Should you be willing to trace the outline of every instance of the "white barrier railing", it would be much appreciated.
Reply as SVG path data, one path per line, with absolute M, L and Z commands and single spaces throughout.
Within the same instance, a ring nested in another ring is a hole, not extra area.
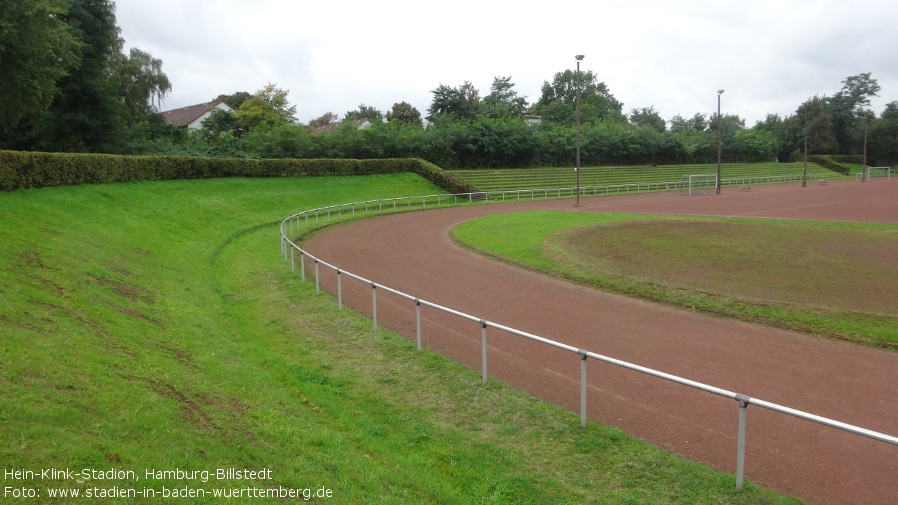
M 481 329 L 481 368 L 482 382 L 486 384 L 488 377 L 487 328 L 493 328 L 575 354 L 579 357 L 581 364 L 580 393 L 580 426 L 586 427 L 586 360 L 590 358 L 737 401 L 739 409 L 739 420 L 737 444 L 736 487 L 741 490 L 744 482 L 745 443 L 748 405 L 752 405 L 841 430 L 893 445 L 898 446 L 898 437 L 882 433 L 806 412 L 652 369 L 548 339 L 425 300 L 378 283 L 339 268 L 305 251 L 288 237 L 300 235 L 299 223 L 305 221 L 307 230 L 312 229 L 310 216 L 313 212 L 316 228 L 322 212 L 326 212 L 328 223 L 335 208 L 338 215 L 342 216 L 344 208 L 353 214 L 364 205 L 366 213 L 376 207 L 379 212 L 383 212 L 385 202 L 387 210 L 398 210 L 403 202 L 407 208 L 412 208 L 412 202 L 421 202 L 420 208 L 425 208 L 428 201 L 440 206 L 444 200 L 454 205 L 489 200 L 488 195 L 501 193 L 504 202 L 510 193 L 519 198 L 522 192 L 533 195 L 532 191 L 545 191 L 546 198 L 550 190 L 518 190 L 499 192 L 467 193 L 455 195 L 432 195 L 375 200 L 337 205 L 305 211 L 290 216 L 281 222 L 280 229 L 281 251 L 286 263 L 289 257 L 291 269 L 295 274 L 295 253 L 299 252 L 301 279 L 305 282 L 305 257 L 314 262 L 316 293 L 320 294 L 320 279 L 319 264 L 336 272 L 338 309 L 342 312 L 342 277 L 347 276 L 372 287 L 372 331 L 377 332 L 377 293 L 379 289 L 395 295 L 415 304 L 416 320 L 416 342 L 418 351 L 422 350 L 421 305 L 429 307 L 477 324 Z M 787 181 L 801 180 L 800 176 L 796 179 L 783 179 Z M 571 188 L 557 189 L 559 197 L 562 190 Z M 635 184 L 618 187 L 639 186 Z

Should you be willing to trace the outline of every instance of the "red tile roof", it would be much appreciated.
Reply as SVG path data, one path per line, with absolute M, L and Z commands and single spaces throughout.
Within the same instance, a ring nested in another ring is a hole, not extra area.
M 178 126 L 187 126 L 194 121 L 210 110 L 216 108 L 219 104 L 226 103 L 221 100 L 214 101 L 185 107 L 178 109 L 161 112 L 168 124 L 172 124 Z

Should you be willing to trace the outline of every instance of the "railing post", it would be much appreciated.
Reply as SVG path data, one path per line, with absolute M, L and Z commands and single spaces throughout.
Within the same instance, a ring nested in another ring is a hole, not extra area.
M 300 251 L 300 261 L 301 267 L 300 265 L 301 273 L 301 281 L 305 283 L 305 279 L 304 258 L 304 252 Z
M 316 290 L 316 294 L 320 294 L 319 268 L 319 262 L 317 258 L 316 257 L 314 264 L 315 274 Z
M 485 320 L 481 320 L 480 322 L 482 329 L 482 383 L 486 385 L 488 377 L 487 368 L 487 325 Z
M 337 269 L 337 281 L 338 303 L 338 311 L 342 312 L 342 284 L 341 279 L 342 277 L 340 269 Z
M 421 305 L 419 299 L 415 299 L 416 309 L 416 332 L 417 350 L 420 352 L 422 349 L 421 324 Z
M 751 397 L 737 393 L 736 398 L 739 403 L 739 423 L 738 442 L 737 455 L 736 478 L 736 486 L 737 490 L 742 490 L 743 486 L 744 478 L 745 439 L 746 433 L 746 427 L 747 407 Z
M 294 249 L 291 245 L 290 250 L 291 269 L 291 273 L 295 274 L 295 256 Z
M 587 419 L 586 410 L 587 381 L 586 370 L 587 350 L 579 349 L 578 352 L 581 362 L 581 389 L 580 393 L 581 397 L 580 402 L 580 422 L 581 428 L 585 428 Z
M 377 297 L 376 284 L 372 282 L 371 284 L 372 288 L 372 295 L 373 317 L 373 332 L 376 333 L 377 331 Z

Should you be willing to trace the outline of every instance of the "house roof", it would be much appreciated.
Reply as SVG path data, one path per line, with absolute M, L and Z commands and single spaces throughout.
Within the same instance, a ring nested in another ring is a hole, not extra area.
M 210 102 L 199 104 L 162 112 L 163 116 L 168 123 L 178 126 L 187 126 L 199 118 L 208 111 L 217 107 L 218 105 L 223 103 L 233 110 L 229 105 L 222 100 L 215 100 Z

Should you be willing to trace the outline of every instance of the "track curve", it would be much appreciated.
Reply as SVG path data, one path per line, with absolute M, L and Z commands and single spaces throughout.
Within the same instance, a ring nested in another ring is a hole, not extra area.
M 898 434 L 898 353 L 880 350 L 709 316 L 600 292 L 484 258 L 455 245 L 448 236 L 452 228 L 466 220 L 485 215 L 527 209 L 833 220 L 898 223 L 898 182 L 862 183 L 843 181 L 801 188 L 794 184 L 726 191 L 722 196 L 683 198 L 664 193 L 581 199 L 581 206 L 574 209 L 572 200 L 452 208 L 378 217 L 328 229 L 312 237 L 303 248 L 343 269 L 430 301 L 554 340 L 680 376 L 892 435 Z M 764 410 L 749 407 L 745 478 L 816 504 L 857 503 L 898 504 L 898 447 Z M 738 408 L 735 402 L 593 361 L 588 364 L 588 418 L 615 426 L 670 451 L 728 472 L 735 472 Z M 496 330 L 489 332 L 489 375 L 572 410 L 579 409 L 579 358 Z M 480 326 L 437 312 L 422 312 L 424 345 L 475 369 L 480 369 Z M 378 323 L 413 339 L 415 334 L 415 304 L 383 293 L 378 298 Z M 343 303 L 362 313 L 371 315 L 371 287 L 357 282 L 343 282 Z M 335 274 L 322 270 L 321 287 L 335 293 Z

